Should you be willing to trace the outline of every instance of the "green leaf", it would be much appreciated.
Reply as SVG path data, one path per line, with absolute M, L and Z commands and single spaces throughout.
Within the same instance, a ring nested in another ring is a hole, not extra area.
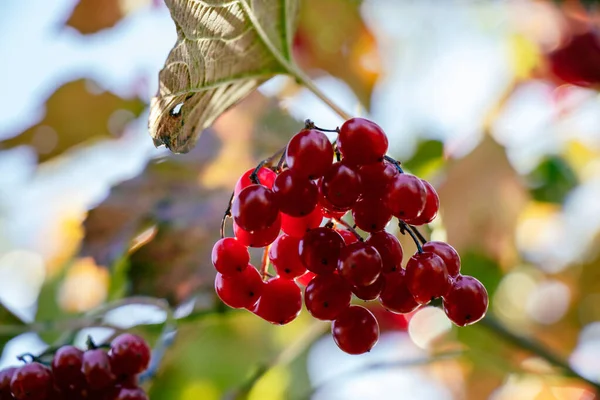
M 23 325 L 23 321 L 14 314 L 9 310 L 0 302 L 0 325 Z M 2 334 L 4 335 L 0 335 L 0 356 L 5 346 L 8 341 L 12 339 L 13 335 L 6 335 Z
M 576 174 L 565 160 L 558 156 L 549 156 L 540 162 L 540 164 L 529 174 L 527 178 L 530 189 L 530 192 L 535 200 L 545 202 L 562 203 L 569 192 L 578 185 L 578 180 Z
M 298 0 L 249 0 L 217 1 L 167 0 L 166 2 L 176 26 L 178 39 L 159 75 L 159 92 L 152 100 L 149 122 L 150 133 L 156 146 L 164 145 L 174 152 L 187 152 L 193 148 L 201 130 L 208 127 L 222 113 L 247 95 L 268 79 L 278 74 L 289 73 L 293 75 L 297 68 L 291 58 L 291 44 L 298 6 Z

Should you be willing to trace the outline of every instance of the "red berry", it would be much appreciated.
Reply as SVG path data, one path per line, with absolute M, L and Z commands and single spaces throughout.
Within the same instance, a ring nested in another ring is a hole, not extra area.
M 426 190 L 426 201 L 424 209 L 418 217 L 414 219 L 408 219 L 404 221 L 412 225 L 421 225 L 429 223 L 433 221 L 437 215 L 439 208 L 440 201 L 437 193 L 431 184 L 425 180 L 421 180 Z
M 270 189 L 273 185 L 274 181 L 278 175 L 271 170 L 267 168 L 261 167 L 257 174 L 260 184 L 265 186 Z M 234 190 L 234 196 L 236 196 L 240 193 L 242 189 L 254 184 L 250 179 L 250 175 L 251 175 L 255 168 L 251 168 L 244 173 L 239 179 L 236 184 Z
M 111 349 L 109 354 L 111 361 L 112 371 L 118 375 L 136 375 L 146 370 L 150 362 L 151 352 L 150 348 L 144 339 L 136 335 L 128 333 L 124 333 L 115 338 L 111 343 Z
M 299 246 L 300 238 L 289 236 L 284 234 L 278 237 L 278 239 L 270 246 L 268 255 L 275 268 L 279 276 L 286 279 L 293 279 L 302 275 L 307 271 L 306 269 L 300 260 L 299 251 Z
M 361 166 L 358 170 L 358 173 L 360 177 L 361 185 L 361 191 L 365 197 L 382 198 L 385 194 L 388 186 L 399 173 L 398 169 L 394 165 L 384 161 Z
M 418 304 L 409 290 L 408 290 L 406 277 L 404 268 L 398 271 L 384 275 L 384 282 L 382 291 L 379 298 L 381 305 L 393 313 L 407 314 L 419 307 L 419 302 Z
M 382 160 L 388 149 L 388 139 L 382 128 L 373 122 L 362 118 L 353 118 L 348 120 L 341 126 L 338 138 L 338 147 L 345 161 L 353 165 L 360 164 L 362 165 L 374 163 Z
M 589 31 L 581 34 L 575 35 L 563 46 L 550 53 L 548 57 L 552 71 L 556 76 L 565 82 L 580 86 L 587 87 L 600 83 L 600 42 L 597 32 Z
M 427 193 L 425 187 L 420 179 L 412 175 L 406 174 L 399 174 L 389 185 L 383 202 L 392 213 L 393 215 L 402 220 L 409 220 L 417 218 L 421 213 L 425 207 L 427 197 Z
M 425 304 L 435 298 L 444 296 L 448 292 L 451 282 L 445 265 L 442 259 L 434 253 L 427 252 L 417 253 L 410 258 L 406 267 L 406 279 L 407 287 L 418 303 Z
M 286 214 L 281 214 L 282 221 L 281 224 L 281 229 L 285 233 L 291 236 L 302 238 L 308 230 L 319 227 L 323 219 L 323 215 L 320 207 L 316 207 L 311 213 L 305 216 L 297 218 L 296 217 L 292 217 Z
M 113 373 L 111 367 L 110 359 L 107 353 L 101 349 L 94 349 L 84 352 L 82 362 L 82 371 L 85 377 L 89 387 L 93 390 L 98 390 L 105 389 L 114 384 L 116 378 Z
M 229 275 L 235 274 L 243 271 L 247 266 L 250 260 L 250 257 L 246 246 L 234 238 L 221 238 L 213 247 L 211 256 L 212 258 L 212 262 L 216 270 L 222 274 Z
M 376 249 L 372 246 L 363 242 L 357 242 L 343 248 L 341 251 L 338 264 L 338 270 L 341 276 L 347 280 L 353 286 L 367 286 L 373 284 L 381 273 L 382 269 L 382 261 L 380 256 Z
M 0 371 L 0 400 L 9 400 L 13 398 L 11 392 L 10 386 L 11 380 L 13 376 L 17 369 L 16 367 L 10 367 Z
M 272 278 L 264 284 L 260 299 L 253 309 L 252 312 L 265 320 L 274 324 L 284 325 L 295 319 L 300 313 L 302 306 L 302 299 L 301 290 L 294 281 L 280 278 Z
M 352 291 L 356 297 L 360 299 L 365 301 L 369 301 L 374 300 L 378 298 L 383 288 L 384 280 L 384 276 L 382 273 L 373 283 L 367 286 L 353 286 Z
M 313 129 L 306 129 L 293 136 L 287 145 L 286 154 L 286 163 L 290 169 L 292 169 L 299 174 L 309 179 L 316 179 L 324 175 L 331 165 L 333 161 L 333 148 L 327 136 L 321 132 Z
M 454 279 L 450 289 L 443 299 L 443 305 L 445 313 L 452 322 L 459 326 L 464 326 L 472 324 L 480 320 L 485 316 L 488 305 L 488 294 L 482 283 L 474 277 L 464 275 L 459 275 Z
M 348 245 L 357 242 L 359 239 L 354 233 L 347 229 L 335 229 L 336 233 L 337 231 L 343 239 L 345 244 Z
M 371 350 L 378 340 L 379 336 L 379 327 L 376 319 L 373 314 L 364 307 L 353 305 L 344 310 L 332 324 L 332 335 L 334 340 L 340 349 L 349 354 L 362 354 Z
M 53 388 L 52 378 L 52 374 L 49 368 L 37 362 L 33 362 L 19 368 L 13 373 L 10 384 L 10 389 L 15 399 L 20 400 L 24 399 L 31 400 L 41 400 L 50 399 Z
M 277 203 L 281 212 L 294 217 L 300 217 L 308 215 L 314 210 L 317 205 L 319 195 L 317 185 L 311 180 L 295 173 L 292 169 L 287 169 L 280 173 L 276 179 L 273 186 L 273 191 L 275 194 Z
M 375 232 L 383 230 L 392 217 L 392 212 L 383 205 L 380 199 L 369 197 L 363 197 L 357 201 L 352 210 L 352 213 L 355 224 L 361 229 L 367 232 Z
M 393 235 L 384 231 L 371 233 L 364 242 L 374 247 L 379 253 L 382 259 L 383 273 L 389 273 L 397 271 L 401 269 L 401 267 L 403 256 L 403 249 L 398 239 Z
M 297 278 L 296 281 L 299 284 L 303 286 L 307 286 L 314 277 L 317 276 L 317 275 L 310 271 L 306 271 L 308 272 Z
M 444 262 L 447 269 L 448 273 L 452 278 L 458 275 L 460 271 L 461 263 L 460 257 L 456 250 L 450 245 L 448 243 L 436 241 L 431 241 L 426 243 L 422 246 L 423 250 L 427 252 L 431 252 L 439 256 Z
M 224 303 L 233 308 L 251 308 L 258 300 L 261 295 L 263 287 L 263 282 L 259 273 L 254 266 L 250 265 L 241 273 L 234 275 L 228 276 L 217 273 L 215 280 L 215 289 L 218 296 Z
M 331 206 L 323 204 L 329 210 L 336 211 L 340 211 L 351 208 L 357 201 L 361 194 L 361 184 L 359 175 L 355 170 L 343 162 L 335 162 L 324 176 L 321 182 L 321 191 L 324 198 Z
M 299 253 L 301 261 L 307 269 L 318 274 L 332 273 L 336 268 L 341 250 L 344 246 L 344 240 L 337 232 L 332 229 L 323 227 L 314 229 L 307 232 L 301 240 L 299 246 Z
M 338 275 L 331 273 L 332 274 L 319 275 L 314 278 L 307 286 L 305 290 L 305 301 L 306 307 L 310 314 L 315 318 L 323 320 L 333 320 L 339 316 L 344 310 L 350 306 L 352 295 L 350 287 L 344 279 Z
M 237 225 L 243 229 L 250 232 L 266 229 L 274 224 L 279 214 L 279 210 L 277 206 L 276 197 L 273 191 L 262 185 L 250 185 L 242 190 L 234 199 L 232 204 L 231 211 L 234 220 Z
M 140 388 L 130 388 L 122 387 L 119 391 L 114 400 L 148 400 L 149 398 L 144 391 Z
M 51 364 L 55 385 L 62 389 L 76 390 L 82 390 L 86 385 L 85 377 L 82 372 L 83 351 L 73 346 L 67 345 L 59 348 L 55 354 Z
M 252 232 L 249 232 L 240 228 L 234 221 L 233 226 L 233 231 L 236 238 L 245 246 L 258 248 L 267 246 L 273 242 L 278 236 L 281 229 L 281 215 L 279 215 L 275 222 L 269 227 L 265 229 Z

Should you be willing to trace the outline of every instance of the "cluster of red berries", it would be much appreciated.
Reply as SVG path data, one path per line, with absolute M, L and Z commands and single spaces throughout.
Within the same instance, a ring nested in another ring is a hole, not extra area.
M 333 146 L 322 130 L 310 123 L 290 140 L 279 163 L 273 170 L 260 166 L 245 173 L 236 184 L 230 207 L 235 238 L 222 238 L 213 246 L 212 261 L 217 271 L 215 289 L 222 301 L 233 308 L 245 308 L 271 323 L 285 324 L 296 318 L 302 307 L 302 294 L 299 285 L 305 286 L 304 303 L 310 314 L 319 320 L 332 320 L 332 335 L 340 349 L 353 355 L 369 351 L 379 339 L 379 325 L 373 314 L 364 307 L 351 304 L 353 296 L 364 301 L 377 300 L 392 313 L 409 313 L 441 296 L 446 314 L 456 325 L 463 326 L 479 321 L 487 311 L 488 299 L 486 289 L 477 279 L 460 274 L 460 257 L 451 246 L 442 242 L 426 242 L 414 226 L 429 223 L 436 217 L 439 206 L 438 194 L 429 183 L 403 171 L 398 162 L 387 156 L 388 140 L 381 127 L 366 119 L 354 118 L 343 123 Z M 402 233 L 410 233 L 418 249 L 402 269 L 403 250 L 397 237 L 383 230 L 393 217 L 397 217 Z M 264 265 L 260 272 L 250 262 L 248 247 L 265 247 Z M 370 235 L 365 239 L 348 223 L 342 219 L 350 211 L 355 225 Z M 269 262 L 273 264 L 277 275 L 268 274 Z
M 76 347 L 68 345 L 59 348 L 55 353 L 49 366 L 41 362 L 39 358 L 33 357 L 31 362 L 19 367 L 11 367 L 0 371 L 0 400 L 18 399 L 39 400 L 78 400 L 82 399 L 99 400 L 147 400 L 148 396 L 138 385 L 137 378 L 139 374 L 147 369 L 150 359 L 150 347 L 141 337 L 126 333 L 114 338 L 108 351 L 93 345 L 85 352 Z

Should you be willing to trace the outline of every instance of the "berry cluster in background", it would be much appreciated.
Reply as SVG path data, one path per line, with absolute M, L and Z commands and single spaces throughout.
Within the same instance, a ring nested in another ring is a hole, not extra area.
M 289 141 L 278 162 L 269 159 L 248 171 L 238 180 L 225 219 L 232 216 L 234 237 L 224 237 L 223 226 L 220 240 L 213 246 L 212 261 L 217 271 L 215 289 L 221 300 L 232 308 L 244 308 L 273 324 L 287 324 L 298 316 L 304 303 L 309 313 L 316 319 L 332 321 L 332 335 L 339 348 L 350 354 L 366 353 L 375 345 L 380 334 L 377 319 L 367 308 L 352 303 L 353 297 L 365 301 L 378 300 L 389 312 L 401 314 L 409 313 L 437 298 L 441 298 L 444 310 L 449 319 L 460 327 L 474 323 L 485 316 L 488 304 L 487 290 L 477 279 L 460 273 L 460 258 L 454 248 L 444 242 L 426 241 L 415 227 L 432 222 L 437 214 L 439 206 L 438 194 L 430 183 L 403 171 L 399 163 L 387 155 L 388 138 L 377 124 L 363 118 L 352 118 L 335 130 L 323 130 L 310 122 Z M 403 249 L 397 238 L 384 230 L 393 217 L 397 218 L 401 233 L 411 235 L 418 250 L 402 268 Z M 259 270 L 251 264 L 248 247 L 264 248 L 263 262 Z M 323 132 L 338 132 L 333 145 Z M 361 237 L 356 227 L 369 234 L 366 238 Z M 272 262 L 275 274 L 268 272 Z M 350 213 L 354 224 L 347 223 Z
M 20 367 L 11 367 L 0 371 L 0 400 L 18 399 L 39 400 L 77 400 L 81 399 L 102 400 L 148 400 L 147 394 L 138 385 L 138 375 L 148 368 L 151 353 L 148 345 L 141 337 L 126 333 L 115 338 L 107 350 L 103 346 L 97 347 L 90 342 L 88 350 L 84 351 L 70 345 L 63 346 L 57 349 L 49 365 L 42 362 L 40 357 L 28 356 L 30 362 Z

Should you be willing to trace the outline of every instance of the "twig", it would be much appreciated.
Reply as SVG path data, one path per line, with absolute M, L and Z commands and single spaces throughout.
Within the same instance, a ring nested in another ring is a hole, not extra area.
M 228 206 L 222 218 L 220 228 L 220 237 L 223 238 L 225 237 L 225 226 L 227 218 L 231 217 L 231 208 L 234 196 L 234 192 L 233 191 L 228 202 Z
M 408 225 L 408 228 L 417 236 L 421 243 L 423 245 L 427 243 L 427 240 L 416 227 L 412 225 Z
M 419 253 L 423 253 L 423 250 L 420 243 L 419 239 L 410 227 L 407 223 L 399 219 L 399 228 L 401 233 L 403 234 L 407 233 L 410 235 L 414 242 L 416 246 Z
M 315 129 L 320 131 L 325 132 L 339 133 L 340 131 L 339 127 L 337 127 L 334 129 L 328 129 L 317 127 L 312 120 L 308 119 L 306 119 L 305 122 L 305 129 Z
M 400 162 L 391 157 L 385 154 L 384 159 L 394 165 L 396 168 L 400 173 L 404 173 L 404 171 L 400 165 Z

